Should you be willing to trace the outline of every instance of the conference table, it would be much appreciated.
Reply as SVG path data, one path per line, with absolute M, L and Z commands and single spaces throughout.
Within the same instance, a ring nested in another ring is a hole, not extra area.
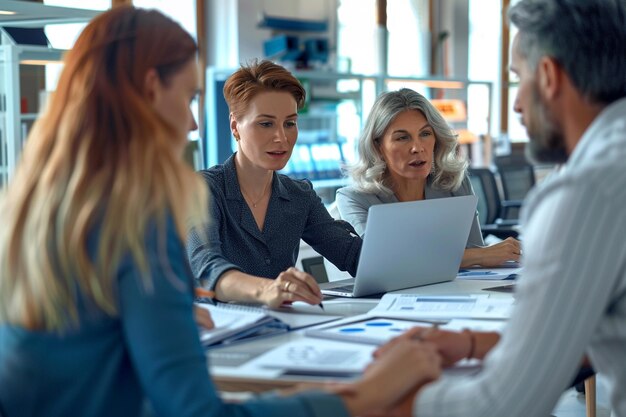
M 249 366 L 253 359 L 283 344 L 306 337 L 302 329 L 269 337 L 260 338 L 234 344 L 230 346 L 216 347 L 207 350 L 207 356 L 211 375 L 218 389 L 222 392 L 260 392 L 274 389 L 287 388 L 303 382 L 311 384 L 326 382 L 331 380 L 346 381 L 351 378 L 323 375 L 318 376 L 291 374 L 285 373 L 278 369 L 261 369 Z M 510 299 L 514 294 L 510 292 L 485 291 L 486 288 L 511 284 L 511 280 L 464 280 L 456 279 L 452 281 L 406 289 L 393 292 L 393 294 L 415 294 L 429 296 L 450 295 L 489 294 L 489 299 Z M 336 298 L 327 297 L 324 301 L 325 310 L 324 314 L 344 317 L 351 317 L 365 314 L 379 303 L 380 298 Z

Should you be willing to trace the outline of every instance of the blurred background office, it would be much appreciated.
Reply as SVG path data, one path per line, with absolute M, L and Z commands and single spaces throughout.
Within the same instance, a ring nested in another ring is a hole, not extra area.
M 236 148 L 229 126 L 228 111 L 222 92 L 225 79 L 243 62 L 262 57 L 277 61 L 293 71 L 307 89 L 307 102 L 299 117 L 299 139 L 289 163 L 282 172 L 296 178 L 309 178 L 332 215 L 336 190 L 350 182 L 342 173 L 343 165 L 354 160 L 356 141 L 375 98 L 380 92 L 407 87 L 416 90 L 431 100 L 459 135 L 460 149 L 470 159 L 472 184 L 479 199 L 479 214 L 485 237 L 497 239 L 517 235 L 516 227 L 519 210 L 528 189 L 552 168 L 532 166 L 524 158 L 526 135 L 512 109 L 517 84 L 508 71 L 511 33 L 502 16 L 510 0 L 231 0 L 54 0 L 32 1 L 0 0 L 0 93 L 3 97 L 0 115 L 0 188 L 10 179 L 28 132 L 55 86 L 62 64 L 63 51 L 69 49 L 87 21 L 101 11 L 122 4 L 159 9 L 178 21 L 199 41 L 203 92 L 192 105 L 200 129 L 190 133 L 187 159 L 196 169 L 204 169 L 224 161 Z M 314 268 L 322 259 L 303 242 L 297 267 Z
M 354 159 L 354 144 L 375 97 L 382 91 L 407 87 L 415 89 L 433 101 L 459 135 L 459 139 L 474 168 L 487 167 L 495 173 L 500 199 L 505 196 L 496 163 L 496 156 L 522 153 L 527 138 L 511 108 L 516 86 L 508 72 L 508 50 L 512 35 L 502 19 L 502 12 L 510 0 L 322 0 L 314 2 L 303 0 L 129 0 L 59 0 L 29 1 L 1 0 L 2 53 L 0 93 L 5 94 L 6 106 L 2 107 L 0 171 L 0 187 L 7 182 L 13 171 L 28 130 L 56 84 L 63 50 L 69 49 L 85 23 L 100 11 L 121 3 L 159 9 L 180 22 L 200 43 L 205 93 L 193 106 L 200 122 L 200 129 L 190 134 L 189 160 L 198 168 L 205 168 L 224 161 L 235 147 L 228 125 L 228 114 L 221 92 L 224 80 L 240 63 L 256 57 L 268 57 L 292 69 L 307 88 L 308 102 L 299 119 L 300 136 L 291 161 L 283 171 L 290 176 L 310 178 L 326 204 L 331 205 L 337 188 L 347 183 L 341 172 L 342 165 Z M 498 217 L 510 218 L 511 214 L 498 213 Z

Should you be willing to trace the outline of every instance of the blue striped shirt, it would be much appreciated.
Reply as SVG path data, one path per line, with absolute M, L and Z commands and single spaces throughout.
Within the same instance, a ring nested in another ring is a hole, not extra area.
M 626 234 L 626 176 L 624 169 L 626 158 L 626 99 L 622 99 L 604 110 L 587 129 L 563 169 L 548 178 L 529 194 L 521 216 L 524 226 L 524 266 L 516 291 L 516 306 L 499 343 L 485 359 L 483 370 L 476 378 L 444 378 L 422 389 L 414 405 L 414 415 L 421 417 L 437 416 L 456 417 L 520 417 L 549 415 L 576 372 L 583 354 L 587 353 L 595 369 L 608 377 L 613 413 L 618 417 L 626 417 L 626 246 L 623 239 Z

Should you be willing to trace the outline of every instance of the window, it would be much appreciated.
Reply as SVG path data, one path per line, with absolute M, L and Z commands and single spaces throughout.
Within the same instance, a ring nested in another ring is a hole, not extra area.
M 197 40 L 196 11 L 196 0 L 181 0 L 174 2 L 167 0 L 134 0 L 133 5 L 137 7 L 157 9 L 170 17 L 177 22 Z M 66 24 L 46 25 L 45 32 L 53 48 L 64 49 L 71 49 L 80 33 L 87 23 L 72 24 Z M 78 8 L 87 8 L 93 10 L 108 10 L 111 6 L 111 0 L 91 0 L 87 3 L 83 0 L 45 0 L 45 5 Z M 55 89 L 63 64 L 46 64 L 46 89 L 51 91 Z M 198 101 L 194 100 L 191 106 L 197 121 L 199 116 Z M 190 132 L 189 139 L 194 140 L 199 139 L 199 131 Z
M 493 2 L 486 2 L 482 0 L 470 0 L 469 5 L 468 78 L 471 80 L 492 82 L 491 103 L 499 103 L 500 95 L 500 73 L 501 61 L 500 52 L 502 15 L 500 6 L 494 7 Z M 486 120 L 487 106 L 487 96 L 482 85 L 475 85 L 468 88 L 468 130 L 478 132 L 488 132 L 494 137 L 498 137 L 500 131 L 499 120 L 500 106 L 492 106 L 492 114 L 491 127 L 486 130 L 484 124 Z
M 52 48 L 68 50 L 72 48 L 77 38 L 84 28 L 87 23 L 69 23 L 65 24 L 53 24 L 45 25 L 44 30 Z M 92 0 L 88 2 L 80 0 L 44 0 L 44 5 L 63 7 L 80 8 L 94 10 L 107 10 L 111 4 L 111 0 Z M 62 64 L 58 63 L 46 64 L 46 90 L 51 91 L 55 89 L 62 69 Z
M 351 72 L 359 74 L 372 74 L 377 72 L 376 63 L 377 50 L 376 33 L 376 5 L 375 0 L 341 0 L 337 11 L 338 27 L 337 56 L 339 69 L 343 72 Z
M 428 6 L 426 1 L 418 0 L 395 0 L 387 3 L 388 55 L 388 74 L 394 76 L 423 76 L 428 74 L 429 39 L 427 21 Z M 378 30 L 376 19 L 376 0 L 341 0 L 338 9 L 338 69 L 369 75 L 380 73 L 378 62 L 379 51 L 377 34 Z
M 146 8 L 152 8 L 160 11 L 171 18 L 176 21 L 197 40 L 196 9 L 196 0 L 179 0 L 175 2 L 170 0 L 133 0 L 133 5 L 137 7 Z M 191 104 L 191 108 L 197 122 L 198 121 L 200 112 L 198 106 L 198 100 L 194 100 Z M 189 133 L 189 140 L 200 140 L 200 132 L 197 130 Z

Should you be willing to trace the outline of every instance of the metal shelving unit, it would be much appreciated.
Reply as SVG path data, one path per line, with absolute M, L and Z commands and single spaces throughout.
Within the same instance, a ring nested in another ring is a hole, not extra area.
M 41 27 L 47 24 L 53 24 L 87 22 L 97 15 L 100 11 L 49 6 L 43 4 L 8 0 L 2 0 L 0 4 L 0 10 L 10 14 L 0 14 L 0 188 L 7 184 L 15 169 L 27 134 L 30 127 L 37 117 L 37 113 L 33 113 L 30 109 L 23 113 L 22 96 L 20 85 L 20 79 L 23 75 L 24 65 L 44 65 L 51 62 L 60 62 L 65 51 L 44 46 L 26 45 L 18 44 L 4 27 L 22 27 L 26 28 Z M 34 100 L 33 106 L 38 108 L 39 96 Z

